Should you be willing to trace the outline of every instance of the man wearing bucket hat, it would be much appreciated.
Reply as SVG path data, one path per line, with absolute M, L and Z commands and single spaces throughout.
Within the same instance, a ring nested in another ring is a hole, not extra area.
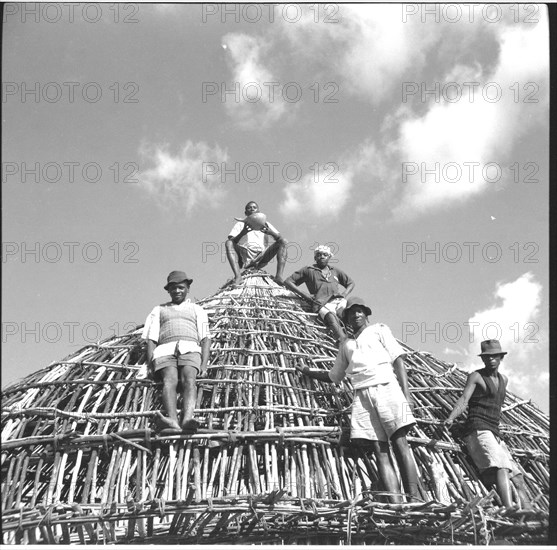
M 507 352 L 503 351 L 499 340 L 491 339 L 481 342 L 481 352 L 479 356 L 484 364 L 484 368 L 470 373 L 462 394 L 445 422 L 446 426 L 450 427 L 456 418 L 464 412 L 468 405 L 468 414 L 464 429 L 464 440 L 469 453 L 480 472 L 482 479 L 487 486 L 495 484 L 498 493 L 504 506 L 508 507 L 512 505 L 511 479 L 515 486 L 523 508 L 531 508 L 531 503 L 526 491 L 522 469 L 512 457 L 506 445 L 500 438 L 499 426 L 502 408 L 506 394 L 507 377 L 498 372 L 500 364 Z
M 369 324 L 368 317 L 372 312 L 361 298 L 350 297 L 342 316 L 354 331 L 354 339 L 344 340 L 331 371 L 313 370 L 306 366 L 296 368 L 308 376 L 326 382 L 339 383 L 348 375 L 354 389 L 354 397 L 351 414 L 351 440 L 365 452 L 371 451 L 375 454 L 380 478 L 386 491 L 390 492 L 392 502 L 401 502 L 400 485 L 392 461 L 390 450 L 392 446 L 405 491 L 410 499 L 420 498 L 417 469 L 406 435 L 416 421 L 412 413 L 413 400 L 409 390 L 405 366 L 402 356 L 406 353 L 385 324 Z
M 208 317 L 203 308 L 186 300 L 192 280 L 182 271 L 172 271 L 167 278 L 167 284 L 163 287 L 170 295 L 171 301 L 155 307 L 148 316 L 141 337 L 147 341 L 147 356 L 149 375 L 162 378 L 162 403 L 167 416 L 158 413 L 158 424 L 165 429 L 193 432 L 197 430 L 198 424 L 193 418 L 196 399 L 196 376 L 206 372 L 209 357 L 210 343 Z M 182 415 L 179 423 L 177 411 L 177 388 L 180 381 L 182 386 Z
M 277 255 L 277 267 L 275 279 L 281 284 L 283 280 L 283 273 L 286 260 L 286 251 L 288 243 L 271 223 L 266 220 L 265 214 L 261 213 L 257 202 L 251 201 L 245 205 L 245 219 L 236 218 L 237 222 L 230 231 L 226 245 L 227 258 L 234 274 L 234 285 L 238 286 L 242 283 L 241 268 L 264 268 L 273 257 Z M 275 240 L 272 244 L 269 237 Z
M 346 305 L 346 296 L 351 293 L 355 285 L 354 281 L 343 271 L 335 267 L 329 267 L 329 261 L 334 256 L 329 246 L 321 245 L 314 249 L 315 265 L 307 266 L 295 272 L 283 282 L 286 287 L 303 296 L 313 304 L 313 309 L 332 331 L 339 343 L 346 339 L 346 335 L 339 322 L 339 318 Z M 301 291 L 297 287 L 304 282 L 311 294 Z

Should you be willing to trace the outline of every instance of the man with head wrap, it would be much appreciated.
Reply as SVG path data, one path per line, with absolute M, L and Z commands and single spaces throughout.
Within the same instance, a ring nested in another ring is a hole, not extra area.
M 297 271 L 284 281 L 285 286 L 296 292 L 301 294 L 314 304 L 314 310 L 325 323 L 333 332 L 339 341 L 345 340 L 346 335 L 339 322 L 339 318 L 346 304 L 346 296 L 353 290 L 355 283 L 347 274 L 338 268 L 329 266 L 329 262 L 333 255 L 329 246 L 321 245 L 314 250 L 315 265 L 307 266 Z M 310 294 L 296 288 L 304 282 Z

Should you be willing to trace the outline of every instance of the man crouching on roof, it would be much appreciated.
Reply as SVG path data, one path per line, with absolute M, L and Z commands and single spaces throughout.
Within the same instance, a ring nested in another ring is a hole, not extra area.
M 265 216 L 261 214 L 265 220 L 263 226 L 255 228 L 250 225 L 249 220 L 256 214 L 260 212 L 258 204 L 254 201 L 250 201 L 245 206 L 246 219 L 236 223 L 230 231 L 225 245 L 228 260 L 234 274 L 234 287 L 242 284 L 243 280 L 240 269 L 256 268 L 261 269 L 266 266 L 273 257 L 277 256 L 277 267 L 275 279 L 279 284 L 283 282 L 283 273 L 287 256 L 287 248 L 288 242 L 271 223 L 267 222 Z M 275 242 L 270 242 L 271 237 Z
M 300 294 L 313 303 L 313 309 L 332 331 L 340 344 L 347 336 L 339 323 L 339 318 L 346 305 L 346 296 L 353 290 L 355 283 L 347 274 L 338 268 L 329 266 L 329 262 L 333 255 L 331 249 L 325 245 L 320 245 L 314 249 L 315 265 L 307 266 L 295 272 L 283 282 L 286 287 Z M 303 283 L 306 285 L 311 295 L 296 288 Z
M 166 428 L 191 432 L 197 431 L 198 422 L 193 419 L 196 399 L 196 376 L 206 373 L 210 350 L 209 324 L 207 315 L 201 306 L 192 303 L 186 299 L 192 280 L 182 271 L 172 271 L 167 278 L 167 283 L 164 288 L 170 295 L 172 301 L 155 307 L 147 318 L 141 337 L 147 341 L 147 357 L 149 373 L 152 378 L 154 374 L 161 376 L 163 385 L 162 394 L 163 406 L 167 416 L 158 413 L 159 424 Z M 178 422 L 177 407 L 177 389 L 179 380 L 182 385 L 182 408 L 181 423 Z
M 354 331 L 354 339 L 347 339 L 341 345 L 333 367 L 329 372 L 310 369 L 306 366 L 295 366 L 298 370 L 312 378 L 327 382 L 341 383 L 345 376 L 349 377 L 355 391 L 351 415 L 351 440 L 365 452 L 371 450 L 375 454 L 380 478 L 386 490 L 391 493 L 392 502 L 401 502 L 400 485 L 391 460 L 389 440 L 392 446 L 406 493 L 413 499 L 420 499 L 417 469 L 406 436 L 409 430 L 416 422 L 412 412 L 413 400 L 409 390 L 406 371 L 402 356 L 405 352 L 385 324 L 370 324 L 368 320 L 371 311 L 361 298 L 350 297 L 344 311 L 344 318 Z

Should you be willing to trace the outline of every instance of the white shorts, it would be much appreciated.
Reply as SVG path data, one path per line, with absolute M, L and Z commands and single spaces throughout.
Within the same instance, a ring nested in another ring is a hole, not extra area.
M 347 302 L 346 298 L 340 297 L 336 297 L 331 300 L 321 307 L 318 313 L 319 316 L 323 321 L 328 313 L 332 313 L 336 315 L 340 318 L 346 306 Z
M 510 477 L 523 473 L 516 461 L 512 457 L 505 443 L 492 432 L 489 430 L 475 430 L 464 438 L 467 449 L 475 464 L 481 473 L 491 468 L 506 469 L 510 471 Z
M 416 423 L 409 404 L 404 395 L 397 381 L 392 381 L 387 383 L 356 390 L 352 407 L 351 424 L 351 439 L 359 438 L 378 441 L 388 441 L 396 431 L 405 426 L 410 426 Z

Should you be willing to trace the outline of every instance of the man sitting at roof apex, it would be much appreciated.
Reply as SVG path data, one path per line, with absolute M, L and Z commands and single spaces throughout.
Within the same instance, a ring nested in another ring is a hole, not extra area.
M 339 319 L 346 304 L 346 296 L 353 290 L 355 283 L 348 275 L 339 269 L 328 265 L 333 255 L 330 248 L 324 245 L 320 245 L 314 251 L 315 265 L 307 266 L 297 271 L 283 282 L 286 287 L 302 295 L 314 304 L 313 309 L 333 332 L 336 338 L 340 342 L 346 339 L 346 335 L 340 324 Z M 305 283 L 311 295 L 296 288 L 303 283 Z
M 237 222 L 230 231 L 226 245 L 227 258 L 234 274 L 234 285 L 238 286 L 244 281 L 239 270 L 252 267 L 257 268 L 264 268 L 276 254 L 277 258 L 277 267 L 275 279 L 278 283 L 283 283 L 283 274 L 286 258 L 286 248 L 288 243 L 271 223 L 267 221 L 264 214 L 260 213 L 258 204 L 254 201 L 249 201 L 245 207 L 245 214 L 246 218 Z M 271 244 L 270 237 L 275 241 Z

